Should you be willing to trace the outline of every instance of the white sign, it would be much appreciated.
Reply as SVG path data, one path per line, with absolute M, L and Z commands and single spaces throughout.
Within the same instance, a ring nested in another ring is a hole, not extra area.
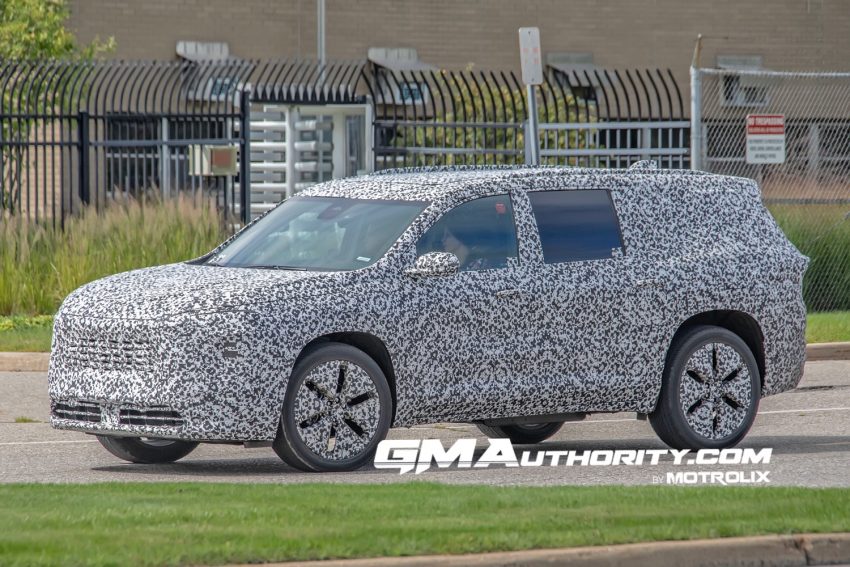
M 746 117 L 746 162 L 750 164 L 780 164 L 785 162 L 785 119 L 784 115 L 751 114 Z
M 538 85 L 543 83 L 543 78 L 542 57 L 540 43 L 539 29 L 535 27 L 530 27 L 526 28 L 519 28 L 519 40 L 521 60 L 522 78 L 524 84 L 529 85 Z

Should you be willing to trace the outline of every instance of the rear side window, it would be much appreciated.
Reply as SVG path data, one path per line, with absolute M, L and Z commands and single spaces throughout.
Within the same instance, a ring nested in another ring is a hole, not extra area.
M 545 264 L 587 260 L 603 259 L 612 257 L 613 249 L 622 247 L 619 224 L 609 192 L 605 190 L 563 190 L 559 191 L 536 191 L 528 193 L 539 230 Z

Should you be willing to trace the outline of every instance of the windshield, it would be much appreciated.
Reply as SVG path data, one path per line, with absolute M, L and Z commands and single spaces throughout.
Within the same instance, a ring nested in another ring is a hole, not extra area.
M 422 202 L 311 197 L 295 197 L 286 201 L 249 228 L 207 260 L 207 264 L 220 266 L 315 270 L 353 270 L 367 266 L 380 259 L 427 204 Z

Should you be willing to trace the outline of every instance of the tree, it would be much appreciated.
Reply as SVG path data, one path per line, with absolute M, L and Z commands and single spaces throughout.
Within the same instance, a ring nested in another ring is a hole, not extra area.
M 114 46 L 112 37 L 103 43 L 98 39 L 85 46 L 78 46 L 75 36 L 65 26 L 70 13 L 65 0 L 0 0 L 0 59 L 42 59 L 80 57 L 89 58 Z
M 23 143 L 28 140 L 35 122 L 28 114 L 46 114 L 55 110 L 56 102 L 49 89 L 55 89 L 59 86 L 49 81 L 38 82 L 46 88 L 16 89 L 18 81 L 28 81 L 28 75 L 20 72 L 21 67 L 8 62 L 21 60 L 32 61 L 55 59 L 87 60 L 114 48 L 114 39 L 110 38 L 104 42 L 97 38 L 88 45 L 80 46 L 73 34 L 65 26 L 70 13 L 65 0 L 0 0 L 0 72 L 4 87 L 0 104 L 0 117 L 15 115 L 14 119 L 2 120 L 1 137 L 12 144 L 2 146 L 2 169 L 0 182 L 4 190 L 0 192 L 0 210 L 14 211 L 20 197 Z M 74 102 L 65 100 L 58 103 L 70 106 Z M 68 74 L 65 80 L 73 80 L 75 74 Z
M 63 26 L 70 13 L 63 0 L 0 0 L 0 56 L 4 59 L 31 59 L 65 57 L 75 52 L 76 43 L 74 36 Z

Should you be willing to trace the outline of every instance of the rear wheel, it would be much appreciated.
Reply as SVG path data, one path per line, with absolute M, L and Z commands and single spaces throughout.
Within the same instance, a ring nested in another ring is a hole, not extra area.
M 98 435 L 97 439 L 109 452 L 120 459 L 135 463 L 151 464 L 173 462 L 182 458 L 191 453 L 199 443 L 176 440 L 135 437 L 117 437 Z
M 543 441 L 549 438 L 558 432 L 562 428 L 563 422 L 550 422 L 548 423 L 510 424 L 511 425 L 490 426 L 483 424 L 477 424 L 480 431 L 490 438 L 508 438 L 514 444 L 535 444 Z
M 274 450 L 289 465 L 305 471 L 345 471 L 360 468 L 369 462 L 377 448 L 378 443 L 386 437 L 391 423 L 393 403 L 388 381 L 378 364 L 364 352 L 352 346 L 339 343 L 327 343 L 307 355 L 294 369 L 287 386 L 282 412 L 281 425 L 273 445 Z
M 761 381 L 757 362 L 749 347 L 739 336 L 724 328 L 713 326 L 697 326 L 677 339 L 671 347 L 664 373 L 661 395 L 655 410 L 649 417 L 651 425 L 663 442 L 676 449 L 719 449 L 733 446 L 742 440 L 754 422 L 761 395 Z

